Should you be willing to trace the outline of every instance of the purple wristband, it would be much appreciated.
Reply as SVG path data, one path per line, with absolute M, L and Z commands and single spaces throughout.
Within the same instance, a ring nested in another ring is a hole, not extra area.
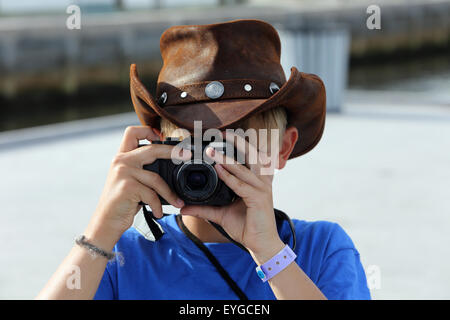
M 257 275 L 260 277 L 263 282 L 266 282 L 288 266 L 292 262 L 296 259 L 296 255 L 287 244 L 282 250 L 268 261 L 262 265 L 257 267 L 256 268 Z

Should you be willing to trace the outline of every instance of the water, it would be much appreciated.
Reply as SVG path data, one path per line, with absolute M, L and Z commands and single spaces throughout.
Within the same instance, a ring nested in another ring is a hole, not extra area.
M 407 59 L 403 61 L 387 61 L 383 63 L 369 64 L 358 66 L 354 66 L 351 70 L 349 76 L 349 89 L 366 90 L 390 91 L 419 94 L 426 96 L 430 99 L 430 102 L 436 102 L 450 106 L 450 59 L 447 53 L 425 57 L 417 57 L 413 59 Z
M 76 4 L 89 11 L 109 11 L 114 10 L 117 1 L 113 0 L 43 0 L 39 1 L 33 0 L 0 0 L 0 13 L 9 15 L 14 14 L 45 12 L 65 12 L 66 8 L 71 4 Z M 214 0 L 149 0 L 123 0 L 124 9 L 130 9 L 151 8 L 159 5 L 165 7 L 172 7 L 188 5 L 190 6 L 205 5 L 214 5 L 218 2 Z
M 25 100 L 22 96 L 18 101 L 7 104 L 3 101 L 0 111 L 0 131 L 3 131 L 67 121 L 101 116 L 133 111 L 128 86 L 115 86 L 100 89 L 91 88 L 79 96 L 71 97 L 53 93 L 29 93 Z M 352 90 L 384 91 L 400 93 L 405 95 L 412 94 L 416 97 L 418 93 L 426 103 L 450 106 L 450 60 L 446 57 L 441 56 L 429 58 L 413 60 L 400 63 L 394 63 L 386 62 L 385 64 L 353 66 L 350 71 L 348 88 Z M 34 104 L 37 108 L 29 108 L 25 117 L 20 106 Z M 155 82 L 156 78 L 146 80 L 149 84 Z
M 9 14 L 24 12 L 36 12 L 43 11 L 64 10 L 69 4 L 74 3 L 74 1 L 66 0 L 45 0 L 41 1 L 31 0 L 19 0 L 21 1 L 13 0 L 0 0 L 0 8 L 2 13 Z

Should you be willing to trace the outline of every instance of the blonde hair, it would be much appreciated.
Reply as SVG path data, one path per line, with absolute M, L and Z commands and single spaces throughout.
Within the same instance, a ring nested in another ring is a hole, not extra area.
M 259 129 L 267 129 L 269 134 L 268 133 L 268 138 L 270 138 L 271 129 L 279 129 L 279 135 L 281 141 L 285 130 L 287 126 L 287 115 L 286 110 L 282 107 L 275 107 L 263 112 L 258 113 L 238 123 L 235 127 L 240 129 L 246 130 L 250 128 Z M 170 136 L 175 130 L 179 129 L 176 125 L 166 119 L 161 118 L 160 125 L 161 132 L 165 138 L 166 137 Z

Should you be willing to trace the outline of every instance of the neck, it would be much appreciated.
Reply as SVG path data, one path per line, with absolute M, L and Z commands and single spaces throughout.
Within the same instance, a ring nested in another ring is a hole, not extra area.
M 209 242 L 226 243 L 230 241 L 225 237 L 208 222 L 204 219 L 191 216 L 183 215 L 182 220 L 187 229 L 195 236 L 203 242 Z

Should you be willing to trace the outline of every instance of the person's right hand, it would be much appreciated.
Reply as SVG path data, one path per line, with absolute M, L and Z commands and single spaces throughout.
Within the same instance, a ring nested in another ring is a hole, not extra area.
M 164 180 L 156 173 L 143 169 L 143 165 L 151 163 L 158 159 L 169 159 L 173 156 L 180 160 L 189 160 L 192 153 L 188 150 L 182 150 L 181 154 L 171 155 L 174 146 L 159 144 L 154 144 L 138 147 L 139 141 L 145 139 L 152 141 L 160 139 L 153 131 L 151 127 L 145 126 L 129 126 L 125 131 L 123 139 L 118 152 L 112 161 L 105 185 L 95 212 L 88 227 L 86 236 L 108 238 L 108 243 L 107 247 L 111 247 L 112 242 L 117 242 L 120 236 L 132 225 L 135 214 L 141 209 L 140 200 L 150 206 L 155 217 L 161 218 L 163 214 L 162 207 L 158 194 L 173 206 L 180 208 L 184 206 L 183 201 L 172 191 Z

